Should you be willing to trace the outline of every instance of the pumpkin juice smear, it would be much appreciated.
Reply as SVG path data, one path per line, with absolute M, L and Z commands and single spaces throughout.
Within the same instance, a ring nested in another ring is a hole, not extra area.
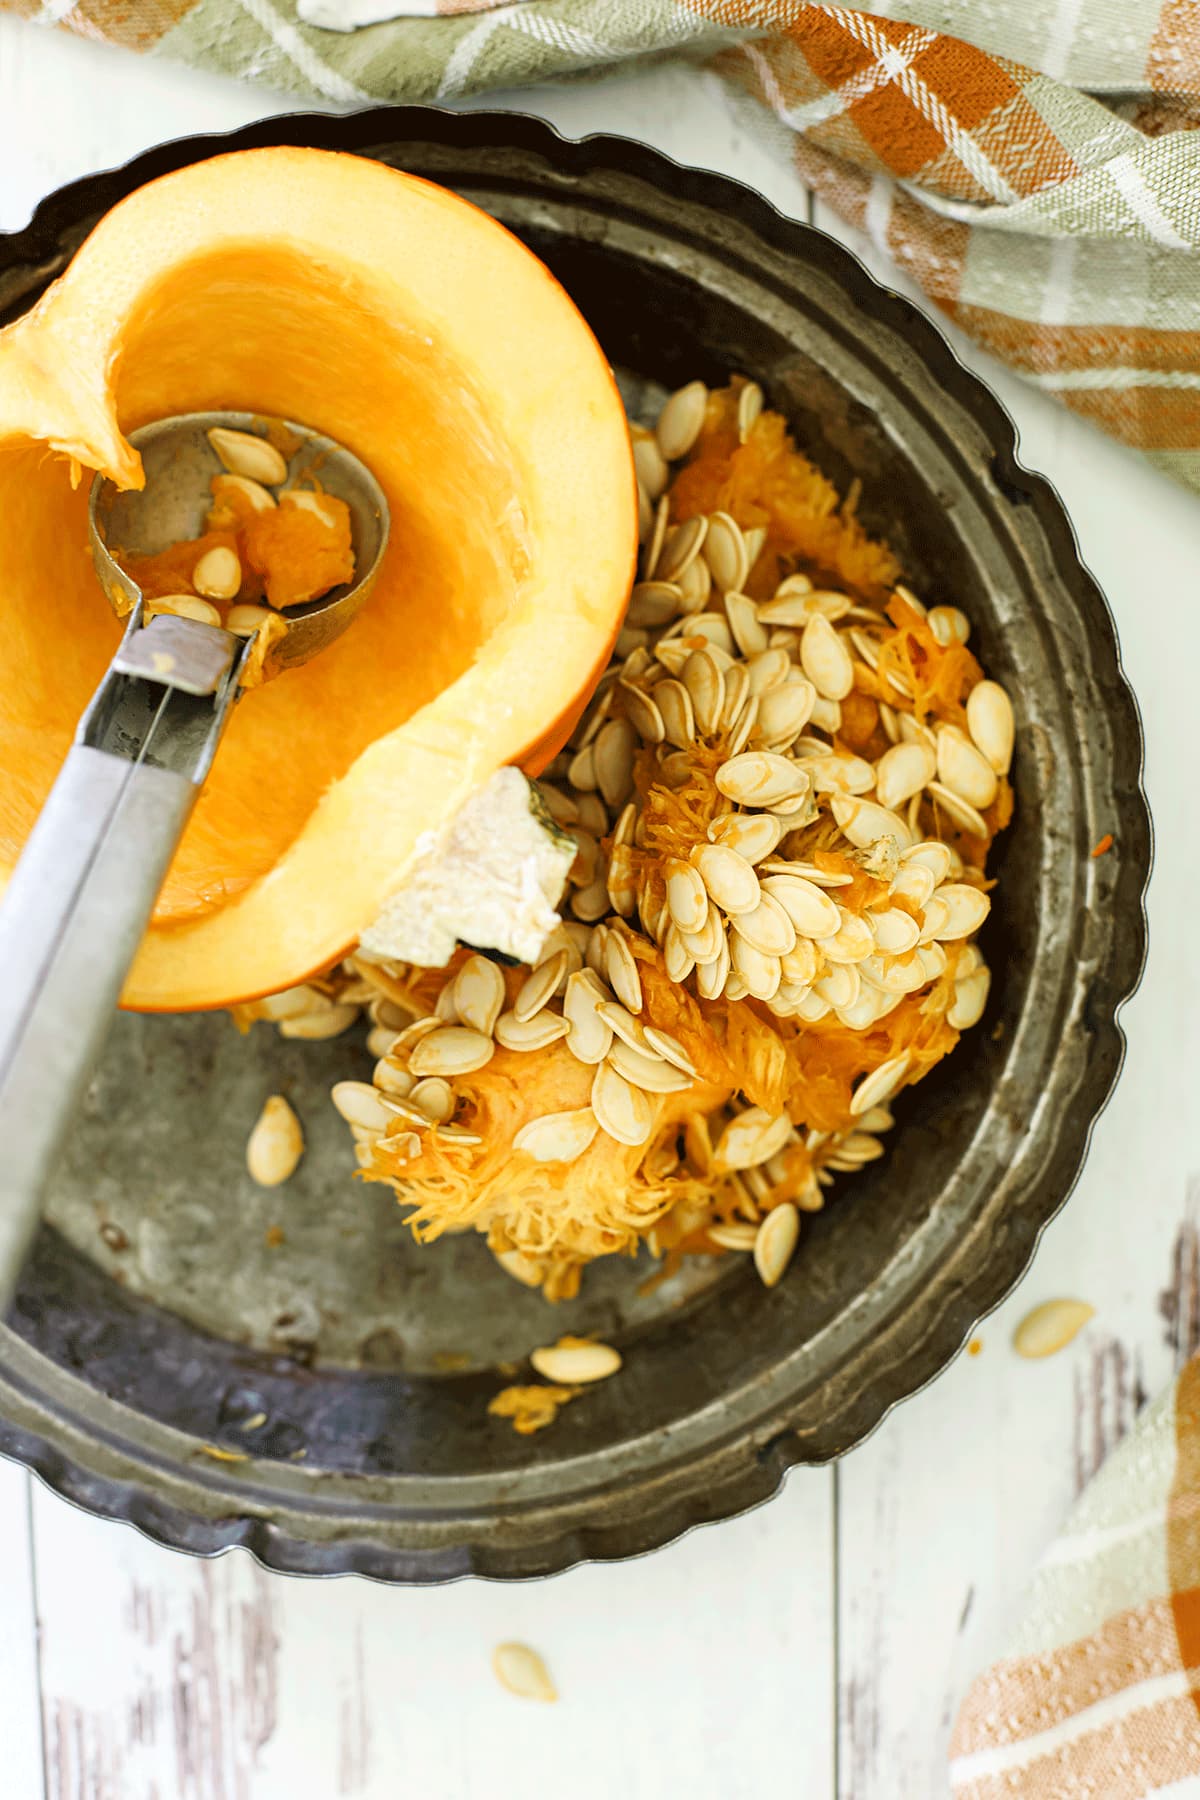
M 372 1091 L 347 1099 L 362 1177 L 391 1184 L 421 1242 L 464 1227 L 480 1232 L 511 1274 L 556 1300 L 574 1294 L 587 1261 L 648 1246 L 668 1272 L 680 1255 L 752 1248 L 764 1282 L 779 1280 L 796 1232 L 775 1210 L 817 1211 L 835 1175 L 881 1155 L 892 1095 L 932 1070 L 984 1010 L 989 974 L 973 939 L 987 912 L 986 852 L 1012 813 L 1006 751 L 969 742 L 967 700 L 984 675 L 972 652 L 901 585 L 897 562 L 790 440 L 782 417 L 749 406 L 745 382 L 717 393 L 673 395 L 657 429 L 674 462 L 644 509 L 645 565 L 614 660 L 570 745 L 548 769 L 544 793 L 580 846 L 560 924 L 542 952 L 562 965 L 523 1013 L 529 967 L 494 973 L 461 948 L 445 971 L 354 958 L 326 984 L 323 1005 L 346 993 L 368 1002 L 378 1031 L 414 1015 L 412 1031 L 389 1032 Z M 935 731 L 952 727 L 983 812 L 939 783 Z M 445 1076 L 453 1110 L 426 1126 L 420 1115 L 421 1080 Z M 676 527 L 704 515 L 713 560 L 699 571 L 695 541 L 672 538 L 663 507 Z M 923 771 L 891 808 L 881 799 L 889 759 Z M 665 453 L 634 427 L 640 477 L 652 481 Z M 367 1126 L 373 1091 L 387 1122 Z M 688 564 L 704 579 L 689 599 Z M 757 831 L 759 849 L 734 854 Z M 1010 704 L 992 683 L 992 707 Z

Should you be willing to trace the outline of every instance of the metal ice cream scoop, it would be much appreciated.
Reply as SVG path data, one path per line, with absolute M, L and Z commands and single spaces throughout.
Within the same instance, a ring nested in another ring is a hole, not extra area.
M 364 464 L 329 438 L 300 425 L 244 412 L 186 414 L 147 425 L 129 436 L 143 458 L 146 480 L 142 491 L 122 491 L 98 475 L 89 496 L 89 533 L 93 563 L 112 606 L 128 622 L 118 650 L 80 722 L 72 747 L 19 861 L 0 908 L 0 967 L 4 972 L 0 1010 L 0 1309 L 7 1305 L 38 1221 L 40 1205 L 57 1149 L 76 1110 L 169 865 L 228 723 L 251 642 L 215 625 L 165 613 L 147 618 L 142 593 L 109 551 L 148 556 L 203 533 L 211 480 L 223 467 L 207 435 L 216 426 L 288 444 L 288 484 L 310 475 L 349 507 L 356 580 L 286 612 L 288 631 L 272 650 L 272 667 L 286 671 L 319 653 L 348 626 L 374 584 L 388 536 L 389 518 L 385 495 Z

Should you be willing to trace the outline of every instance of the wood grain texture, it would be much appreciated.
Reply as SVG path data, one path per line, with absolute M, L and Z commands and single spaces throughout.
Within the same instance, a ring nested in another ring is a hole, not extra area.
M 1030 1275 L 979 1332 L 982 1348 L 893 1415 L 836 1474 L 822 1471 L 799 1471 L 772 1506 L 629 1566 L 579 1570 L 540 1585 L 391 1592 L 359 1582 L 308 1583 L 267 1576 L 239 1553 L 206 1565 L 171 1556 L 126 1530 L 96 1523 L 38 1490 L 34 1512 L 50 1800 L 305 1800 L 330 1796 L 482 1800 L 688 1796 L 716 1800 L 781 1791 L 811 1800 L 887 1800 L 944 1793 L 944 1746 L 955 1707 L 972 1673 L 1000 1650 L 1028 1574 L 1090 1471 L 1183 1356 L 1200 1345 L 1200 1159 L 1194 1155 L 1189 1067 L 1196 1065 L 1199 992 L 1190 897 L 1200 882 L 1200 842 L 1191 820 L 1190 594 L 1197 504 L 956 339 L 956 348 L 1000 391 L 1020 425 L 1026 458 L 1061 486 L 1088 561 L 1109 593 L 1147 720 L 1148 784 L 1159 833 L 1148 980 L 1127 1013 L 1130 1062 L 1073 1201 L 1046 1234 Z M 0 227 L 19 225 L 48 188 L 174 134 L 225 128 L 290 104 L 266 94 L 0 19 Z M 681 159 L 736 174 L 800 217 L 808 202 L 784 161 L 749 136 L 711 78 L 693 70 L 659 69 L 480 101 L 539 111 L 572 136 L 603 128 L 641 137 Z M 42 1794 L 30 1563 L 21 1514 L 25 1477 L 0 1483 L 7 1627 L 0 1637 L 0 1721 L 13 1800 Z M 1077 1294 L 1098 1308 L 1094 1322 L 1057 1358 L 1031 1365 L 1011 1352 L 1011 1331 L 1026 1310 L 1055 1294 Z M 556 1709 L 521 1703 L 496 1688 L 487 1663 L 495 1642 L 523 1637 L 546 1655 L 564 1697 Z M 893 286 L 897 278 L 873 248 L 821 217 Z M 834 1685 L 840 1704 L 834 1782 Z

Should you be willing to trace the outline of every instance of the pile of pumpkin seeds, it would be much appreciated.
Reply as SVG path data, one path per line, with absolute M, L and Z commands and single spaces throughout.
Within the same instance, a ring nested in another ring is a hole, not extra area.
M 892 1100 L 914 1072 L 909 1054 L 897 1055 L 860 1080 L 843 1130 L 800 1133 L 790 1118 L 731 1098 L 715 1116 L 690 1115 L 673 1150 L 653 1143 L 662 1102 L 699 1079 L 684 1045 L 647 1018 L 637 951 L 656 945 L 670 978 L 704 1001 L 754 999 L 777 1017 L 811 1025 L 829 1016 L 865 1033 L 909 995 L 932 990 L 955 956 L 948 1024 L 963 1031 L 982 1017 L 991 975 L 974 940 L 991 907 L 981 876 L 922 820 L 985 839 L 985 818 L 1014 754 L 1014 710 L 1002 686 L 983 679 L 967 697 L 966 729 L 918 722 L 902 677 L 888 674 L 895 704 L 878 703 L 888 747 L 874 763 L 834 746 L 860 664 L 874 674 L 889 621 L 881 611 L 794 572 L 764 601 L 742 591 L 765 540 L 722 511 L 669 524 L 671 467 L 692 450 L 703 424 L 709 395 L 698 381 L 670 396 L 653 431 L 633 426 L 640 506 L 640 572 L 612 660 L 568 746 L 549 767 L 540 788 L 549 812 L 578 844 L 560 924 L 515 991 L 487 957 L 470 953 L 443 987 L 432 1013 L 415 1019 L 394 998 L 399 970 L 353 956 L 329 982 L 288 991 L 260 1007 L 290 1037 L 332 1037 L 368 1010 L 374 1080 L 338 1082 L 332 1096 L 368 1169 L 381 1148 L 393 1164 L 419 1158 L 429 1133 L 467 1151 L 482 1139 L 457 1119 L 460 1081 L 484 1068 L 498 1050 L 533 1053 L 559 1042 L 593 1073 L 588 1106 L 527 1121 L 512 1148 L 537 1163 L 570 1164 L 600 1135 L 686 1165 L 710 1187 L 713 1204 L 682 1203 L 686 1233 L 706 1232 L 706 1248 L 749 1253 L 766 1286 L 780 1281 L 797 1243 L 801 1212 L 818 1210 L 832 1180 L 882 1156 Z M 639 857 L 656 789 L 676 790 L 694 779 L 698 764 L 709 770 L 720 803 L 704 833 L 652 883 Z M 788 839 L 824 818 L 830 843 L 904 902 L 858 914 L 839 904 L 838 891 L 854 879 L 789 855 Z M 967 642 L 971 625 L 957 607 L 926 608 L 907 588 L 897 589 L 943 645 Z M 513 1276 L 555 1294 L 545 1265 L 517 1249 L 498 1253 Z M 740 388 L 737 417 L 743 440 L 762 408 L 762 392 L 751 382 Z M 806 1175 L 781 1195 L 799 1143 Z

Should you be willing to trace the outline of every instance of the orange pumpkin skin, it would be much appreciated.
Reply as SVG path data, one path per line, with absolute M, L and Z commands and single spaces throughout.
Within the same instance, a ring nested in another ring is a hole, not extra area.
M 479 785 L 506 762 L 536 774 L 566 740 L 610 654 L 634 574 L 637 496 L 624 413 L 611 374 L 587 326 L 543 265 L 496 221 L 447 191 L 358 157 L 278 147 L 211 159 L 140 189 L 106 216 L 38 306 L 0 335 L 0 552 L 12 577 L 0 590 L 0 626 L 6 662 L 24 673 L 0 695 L 0 878 L 12 867 L 120 633 L 91 571 L 86 538 L 86 469 L 138 487 L 142 468 L 125 434 L 148 420 L 180 411 L 235 407 L 295 418 L 327 431 L 370 465 L 388 495 L 393 529 L 375 593 L 350 632 L 321 657 L 240 702 L 125 990 L 125 1004 L 154 1011 L 218 1006 L 287 986 L 326 966 L 358 939 L 418 852 Z

